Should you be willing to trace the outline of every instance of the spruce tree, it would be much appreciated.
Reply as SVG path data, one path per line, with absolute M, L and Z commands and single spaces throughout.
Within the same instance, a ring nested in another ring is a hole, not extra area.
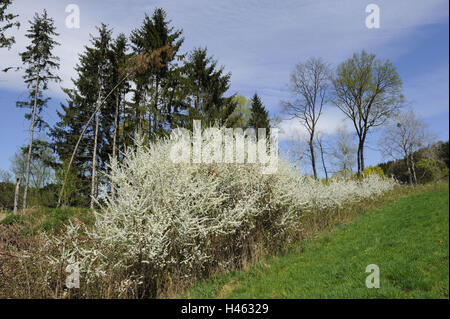
M 111 44 L 112 31 L 104 24 L 97 28 L 98 36 L 91 36 L 91 45 L 85 47 L 85 51 L 81 54 L 79 62 L 75 69 L 77 73 L 77 77 L 73 82 L 75 89 L 63 89 L 68 96 L 67 105 L 62 106 L 63 112 L 58 113 L 60 120 L 52 131 L 56 151 L 61 161 L 68 160 L 72 153 L 77 141 L 90 117 L 95 112 L 95 119 L 87 129 L 81 140 L 78 151 L 72 164 L 82 181 L 83 189 L 79 191 L 89 199 L 92 207 L 97 194 L 98 181 L 97 172 L 99 168 L 104 169 L 111 153 L 115 110 L 116 102 L 112 94 L 105 98 L 115 85 L 115 80 L 112 73 Z M 90 196 L 88 195 L 87 178 L 90 174 Z M 100 109 L 96 112 L 99 102 L 106 100 Z
M 112 155 L 114 159 L 116 156 L 116 150 L 118 148 L 119 139 L 118 135 L 122 117 L 121 107 L 125 98 L 125 95 L 130 91 L 130 85 L 128 81 L 122 81 L 125 75 L 128 58 L 127 52 L 128 44 L 126 36 L 121 32 L 111 45 L 110 55 L 111 65 L 111 78 L 112 82 L 116 87 L 113 94 L 113 98 L 115 102 L 114 115 L 114 128 L 112 150 Z
M 255 93 L 251 100 L 251 109 L 249 123 L 249 127 L 254 128 L 257 130 L 259 128 L 265 128 L 269 129 L 270 125 L 270 123 L 268 113 L 263 105 L 259 96 Z M 268 134 L 269 133 L 267 129 L 266 134 Z
M 217 67 L 217 61 L 207 55 L 207 48 L 197 48 L 190 53 L 183 69 L 186 89 L 186 103 L 190 105 L 189 114 L 191 119 L 201 119 L 204 125 L 208 126 L 217 124 L 222 125 L 226 124 L 227 120 L 234 111 L 237 106 L 237 102 L 234 96 L 228 97 L 224 96 L 225 92 L 229 89 L 231 73 L 224 73 L 224 67 Z
M 167 19 L 166 12 L 158 7 L 150 18 L 146 13 L 142 25 L 138 28 L 132 31 L 130 38 L 132 48 L 135 54 L 139 54 L 146 53 L 148 58 L 146 71 L 141 73 L 134 78 L 136 85 L 136 89 L 134 95 L 134 104 L 132 104 L 136 109 L 136 115 L 139 126 L 137 130 L 141 132 L 147 131 L 149 138 L 153 138 L 166 130 L 167 119 L 172 107 L 165 102 L 171 99 L 166 96 L 172 93 L 170 86 L 173 82 L 173 74 L 177 68 L 176 60 L 182 58 L 178 54 L 179 49 L 185 39 L 182 36 L 182 30 L 174 30 Z
M 111 77 L 111 64 L 109 59 L 112 31 L 106 24 L 102 24 L 97 28 L 99 35 L 91 39 L 92 47 L 86 47 L 86 52 L 80 56 L 80 65 L 77 70 L 79 74 L 77 86 L 81 95 L 85 97 L 85 103 L 90 108 L 90 112 L 94 111 L 112 88 Z M 90 207 L 94 208 L 94 201 L 98 194 L 98 168 L 104 168 L 106 162 L 110 154 L 108 140 L 111 135 L 112 117 L 113 119 L 115 101 L 110 97 L 102 108 L 96 111 L 95 118 L 92 129 L 93 131 L 93 136 L 91 176 L 91 182 Z
M 128 57 L 126 52 L 128 47 L 127 39 L 124 34 L 120 34 L 111 45 L 110 53 L 111 69 L 111 78 L 112 82 L 116 88 L 114 89 L 113 98 L 115 102 L 112 147 L 112 153 L 111 155 L 113 159 L 117 159 L 117 150 L 119 147 L 119 140 L 118 136 L 122 115 L 121 108 L 122 102 L 125 98 L 125 96 L 129 90 L 129 83 L 126 81 L 122 81 L 126 72 L 126 66 Z M 114 185 L 111 185 L 112 198 L 115 198 L 115 190 Z
M 41 116 L 41 112 L 47 105 L 49 98 L 44 97 L 44 92 L 48 87 L 48 82 L 53 81 L 57 82 L 62 81 L 57 75 L 53 73 L 55 69 L 59 69 L 59 58 L 54 56 L 52 52 L 58 43 L 53 38 L 58 36 L 53 18 L 49 18 L 45 9 L 40 16 L 37 12 L 32 21 L 29 21 L 30 27 L 27 31 L 26 37 L 29 38 L 31 43 L 27 46 L 25 52 L 20 53 L 23 63 L 26 67 L 24 80 L 29 90 L 29 96 L 27 100 L 17 102 L 17 106 L 31 109 L 31 112 L 25 115 L 27 119 L 31 119 L 30 139 L 28 150 L 27 165 L 25 177 L 25 185 L 23 201 L 23 208 L 26 208 L 27 193 L 28 189 L 30 170 L 30 165 L 33 143 L 34 126 L 41 128 L 45 123 Z
M 53 146 L 61 163 L 55 168 L 59 174 L 58 183 L 62 186 L 66 172 L 77 185 L 76 198 L 65 198 L 68 203 L 77 206 L 85 206 L 89 205 L 89 180 L 88 171 L 89 171 L 92 148 L 92 139 L 86 137 L 92 132 L 91 125 L 80 143 L 69 172 L 67 172 L 70 157 L 81 133 L 92 112 L 91 108 L 88 108 L 83 99 L 79 94 L 76 89 L 71 89 L 63 88 L 64 93 L 67 95 L 67 102 L 60 104 L 61 111 L 57 111 L 59 121 L 50 130 L 53 142 Z M 67 195 L 69 184 L 65 186 L 64 194 Z

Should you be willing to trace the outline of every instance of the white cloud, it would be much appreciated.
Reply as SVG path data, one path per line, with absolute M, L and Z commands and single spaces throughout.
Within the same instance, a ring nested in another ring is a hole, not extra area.
M 96 34 L 95 27 L 104 22 L 114 27 L 115 32 L 129 33 L 132 29 L 139 26 L 145 13 L 151 14 L 155 7 L 162 7 L 166 9 L 174 27 L 184 29 L 185 43 L 182 49 L 186 51 L 196 46 L 206 46 L 213 55 L 232 72 L 232 85 L 230 93 L 240 92 L 249 95 L 258 92 L 273 115 L 279 112 L 279 101 L 287 96 L 285 86 L 290 71 L 294 64 L 311 56 L 320 56 L 334 64 L 363 48 L 393 60 L 412 48 L 395 46 L 397 40 L 414 36 L 415 30 L 428 24 L 445 22 L 448 18 L 448 0 L 418 0 L 376 0 L 381 10 L 381 28 L 376 30 L 365 28 L 365 6 L 370 2 L 355 0 L 304 1 L 292 0 L 279 1 L 267 0 L 236 0 L 222 1 L 192 0 L 188 1 L 162 0 L 149 2 L 144 0 L 118 1 L 72 1 L 80 6 L 81 20 L 81 29 L 66 29 L 65 24 L 65 6 L 72 2 L 54 0 L 26 1 L 14 1 L 11 10 L 20 14 L 22 26 L 16 37 L 17 43 L 10 52 L 2 52 L 1 65 L 21 65 L 18 53 L 24 50 L 28 40 L 24 36 L 29 21 L 35 12 L 46 8 L 50 16 L 54 18 L 60 35 L 58 40 L 61 44 L 54 53 L 62 58 L 60 74 L 63 79 L 61 86 L 66 87 L 71 86 L 70 78 L 75 76 L 73 69 L 78 61 L 78 55 L 89 41 L 89 34 Z M 6 74 L 7 82 L 2 83 L 3 88 L 21 91 L 25 89 L 20 72 Z M 341 120 L 336 114 L 326 113 L 322 120 L 325 127 L 335 127 L 334 122 Z M 448 80 L 448 65 L 446 73 L 424 75 L 436 81 Z M 52 85 L 50 95 L 59 98 L 65 98 L 58 85 Z M 418 80 L 407 87 L 413 98 L 422 80 Z M 417 95 L 416 100 L 422 99 Z
M 350 132 L 354 132 L 353 126 L 350 120 L 344 116 L 340 110 L 336 107 L 331 105 L 327 105 L 317 124 L 317 130 L 327 135 L 335 135 L 337 128 L 343 128 Z M 296 140 L 300 137 L 300 138 L 304 138 L 308 135 L 306 129 L 302 125 L 299 120 L 294 118 L 283 121 L 280 125 L 280 140 L 285 140 L 289 141 Z

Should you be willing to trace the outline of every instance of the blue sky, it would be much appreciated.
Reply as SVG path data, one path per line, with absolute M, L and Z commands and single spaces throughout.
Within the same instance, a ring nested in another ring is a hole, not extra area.
M 272 116 L 280 113 L 280 100 L 289 97 L 286 87 L 293 66 L 311 56 L 321 57 L 335 66 L 353 53 L 365 49 L 383 59 L 389 58 L 395 65 L 403 81 L 405 96 L 418 115 L 424 119 L 439 140 L 448 140 L 449 132 L 449 35 L 448 0 L 413 1 L 409 0 L 366 1 L 256 0 L 234 0 L 222 1 L 202 0 L 178 1 L 166 0 L 154 1 L 150 0 L 106 1 L 16 0 L 10 10 L 19 14 L 22 27 L 16 33 L 16 45 L 9 51 L 1 50 L 0 66 L 21 65 L 17 53 L 23 51 L 27 43 L 24 34 L 34 13 L 45 8 L 55 20 L 60 36 L 58 40 L 61 44 L 55 52 L 61 59 L 62 87 L 71 87 L 70 81 L 78 56 L 89 39 L 89 34 L 95 34 L 95 27 L 104 22 L 114 28 L 115 33 L 122 32 L 127 34 L 141 23 L 145 12 L 150 13 L 157 7 L 165 8 L 174 28 L 183 28 L 185 40 L 182 50 L 187 51 L 195 47 L 207 47 L 209 52 L 232 73 L 230 94 L 237 93 L 249 97 L 255 92 L 259 94 Z M 28 143 L 30 122 L 24 119 L 24 111 L 15 107 L 15 102 L 28 95 L 20 72 L 0 74 L 0 169 L 10 169 L 10 159 L 19 146 Z M 346 120 L 336 108 L 328 106 L 319 124 L 321 130 L 331 135 Z M 43 115 L 52 126 L 57 120 L 56 109 L 65 98 L 59 85 L 52 85 L 47 93 L 52 99 Z M 380 6 L 380 29 L 368 29 L 365 25 L 365 8 L 370 2 Z M 69 29 L 65 27 L 66 12 L 65 7 L 71 3 L 77 4 L 80 9 L 80 29 Z M 376 149 L 377 133 L 370 136 L 367 154 L 367 164 L 375 164 L 383 159 Z M 282 124 L 284 141 L 291 139 L 300 125 L 294 121 L 287 121 Z

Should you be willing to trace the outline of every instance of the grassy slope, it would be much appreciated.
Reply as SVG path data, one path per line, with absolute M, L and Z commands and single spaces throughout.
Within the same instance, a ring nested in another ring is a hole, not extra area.
M 4 215 L 6 216 L 0 216 L 0 225 L 5 225 L 18 224 L 22 226 L 22 231 L 27 235 L 34 235 L 42 230 L 47 232 L 58 233 L 65 230 L 64 225 L 69 223 L 69 219 L 73 221 L 78 220 L 86 224 L 93 224 L 94 220 L 94 216 L 90 210 L 86 208 L 66 207 L 55 208 L 41 207 L 37 207 L 28 209 L 16 215 L 12 214 L 12 211 Z
M 239 271 L 214 277 L 198 284 L 185 295 L 192 298 L 439 298 L 449 298 L 449 194 L 448 189 L 420 194 L 414 194 L 403 197 L 394 202 L 362 214 L 348 224 L 336 228 L 333 232 L 319 234 L 316 238 L 299 244 L 287 254 L 269 258 L 244 271 Z M 369 289 L 365 287 L 366 266 L 370 264 L 377 264 L 380 269 L 380 289 Z

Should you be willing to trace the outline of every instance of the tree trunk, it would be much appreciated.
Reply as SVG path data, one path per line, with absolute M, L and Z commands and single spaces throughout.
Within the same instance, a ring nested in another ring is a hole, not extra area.
M 112 150 L 112 158 L 116 160 L 116 144 L 118 128 L 118 123 L 120 99 L 119 93 L 117 90 L 116 95 L 116 105 L 114 123 L 113 143 Z M 112 181 L 111 183 L 111 192 L 112 200 L 116 199 L 115 198 L 115 188 Z
M 358 145 L 357 156 L 357 173 L 358 179 L 361 179 L 361 143 L 360 141 Z
M 408 173 L 408 177 L 410 185 L 413 185 L 413 179 L 411 167 L 410 158 L 409 154 L 406 154 L 405 158 L 406 162 L 407 169 Z
M 136 103 L 135 108 L 135 117 L 134 130 L 134 134 L 135 136 L 139 135 L 141 126 L 142 125 L 141 120 L 140 102 L 142 101 L 138 100 Z
M 362 136 L 360 140 L 360 150 L 361 148 L 360 155 L 360 165 L 361 175 L 363 179 L 364 177 L 365 166 L 364 155 L 364 147 L 365 141 L 367 134 L 367 129 L 365 126 L 364 129 L 362 131 Z
M 326 166 L 324 158 L 324 153 L 323 148 L 321 143 L 319 143 L 320 150 L 322 163 L 326 179 L 326 182 L 328 182 L 329 178 L 328 180 L 328 175 Z
M 30 169 L 31 156 L 33 140 L 34 129 L 36 113 L 37 103 L 38 87 L 40 78 L 38 74 L 36 81 L 36 85 L 34 99 L 34 103 L 32 117 L 31 123 L 30 138 L 28 153 L 27 160 L 26 171 L 25 182 L 25 186 L 23 200 L 23 209 L 26 209 L 27 195 L 29 181 Z
M 153 134 L 154 132 L 155 136 L 156 139 L 156 135 L 158 123 L 158 108 L 159 90 L 159 80 L 157 80 L 156 85 L 156 89 L 154 101 L 154 108 L 153 127 Z
M 94 207 L 94 199 L 96 196 L 96 174 L 97 154 L 97 145 L 98 135 L 99 119 L 99 115 L 97 110 L 96 117 L 95 127 L 94 142 L 93 157 L 91 183 L 91 195 L 90 208 L 93 209 Z
M 15 189 L 14 204 L 14 214 L 17 214 L 18 208 L 18 201 L 20 189 L 21 177 L 16 177 L 16 185 Z
M 89 119 L 85 125 L 80 135 L 72 153 L 64 178 L 63 182 L 58 198 L 58 202 L 57 207 L 60 207 L 62 195 L 64 192 L 64 190 L 68 173 L 70 169 L 77 150 L 82 138 L 94 116 L 95 116 L 100 109 L 103 104 L 113 91 L 124 81 L 132 74 L 130 73 L 129 73 L 120 81 L 115 86 L 106 96 L 103 100 L 97 107 L 94 111 Z
M 361 174 L 364 179 L 365 162 L 364 164 L 364 140 L 361 145 L 361 150 L 360 154 L 361 160 Z
M 148 141 L 150 142 L 151 137 L 152 133 L 152 115 L 154 114 L 154 110 L 152 110 L 152 104 L 150 102 L 152 101 L 149 101 L 149 104 L 145 106 L 148 108 L 148 124 L 147 122 L 148 130 Z M 150 95 L 150 99 L 151 99 L 151 93 Z
M 412 152 L 410 156 L 411 167 L 413 175 L 412 178 L 413 176 L 413 183 L 416 184 L 417 184 L 417 178 L 416 173 L 414 160 Z
M 313 140 L 313 134 L 311 134 L 309 142 L 309 146 L 311 155 L 311 161 L 313 172 L 314 178 L 317 179 L 317 175 L 315 159 L 314 151 Z
M 143 136 L 145 132 L 145 117 L 146 115 L 145 110 L 147 103 L 147 95 L 145 91 L 143 94 L 143 101 L 142 108 L 138 107 L 140 108 L 139 113 L 139 120 L 138 131 L 138 135 L 142 135 Z
M 362 133 L 361 137 L 359 138 L 358 151 L 358 177 L 360 180 L 365 177 L 364 176 L 365 165 L 364 160 L 364 146 L 366 135 L 366 133 Z

